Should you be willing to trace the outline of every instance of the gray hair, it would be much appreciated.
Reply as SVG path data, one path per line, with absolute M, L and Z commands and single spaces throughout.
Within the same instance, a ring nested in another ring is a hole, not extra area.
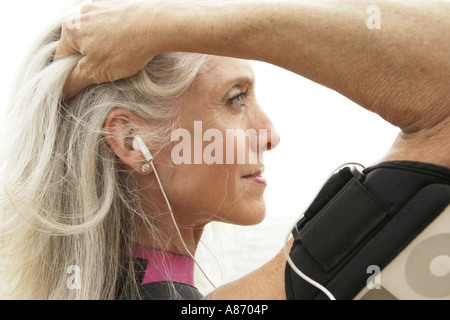
M 191 84 L 204 60 L 204 55 L 185 53 L 164 53 L 155 57 L 144 69 L 132 77 L 111 83 L 91 86 L 66 103 L 61 101 L 62 90 L 66 79 L 81 57 L 72 56 L 62 60 L 52 61 L 61 33 L 61 26 L 59 22 L 38 44 L 26 60 L 12 93 L 12 98 L 3 128 L 2 155 L 2 176 L 4 183 L 0 201 L 0 287 L 5 288 L 4 297 L 16 299 L 117 299 L 124 290 L 136 293 L 136 287 L 132 256 L 123 253 L 131 249 L 143 222 L 156 239 L 158 234 L 144 214 L 136 183 L 131 177 L 130 172 L 119 165 L 118 158 L 105 141 L 103 125 L 108 114 L 116 108 L 127 108 L 151 124 L 152 129 L 148 138 L 156 148 L 162 148 L 170 143 L 171 132 L 180 126 L 179 107 L 174 102 Z M 69 266 L 77 266 L 81 272 L 80 285 L 76 290 L 69 290 L 67 283 Z

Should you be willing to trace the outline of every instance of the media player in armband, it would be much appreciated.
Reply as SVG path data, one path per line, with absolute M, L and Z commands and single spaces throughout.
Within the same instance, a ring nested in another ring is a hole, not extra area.
M 450 169 L 432 164 L 404 161 L 393 161 L 379 164 L 360 171 L 352 166 L 347 166 L 332 175 L 293 229 L 294 243 L 289 253 L 285 271 L 285 289 L 288 300 L 342 299 L 450 299 Z

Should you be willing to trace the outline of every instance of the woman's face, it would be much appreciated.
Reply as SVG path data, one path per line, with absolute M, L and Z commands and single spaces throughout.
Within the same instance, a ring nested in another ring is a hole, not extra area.
M 262 155 L 265 150 L 273 149 L 279 142 L 279 136 L 270 120 L 261 109 L 256 101 L 254 89 L 254 75 L 249 62 L 232 58 L 209 56 L 191 86 L 177 101 L 181 109 L 182 129 L 174 133 L 171 144 L 160 161 L 156 158 L 155 163 L 167 196 L 178 219 L 184 225 L 203 225 L 212 221 L 220 221 L 241 225 L 250 225 L 260 223 L 265 215 L 265 202 L 263 198 L 266 182 L 260 173 L 264 170 L 264 165 Z M 170 154 L 170 159 L 163 158 Z

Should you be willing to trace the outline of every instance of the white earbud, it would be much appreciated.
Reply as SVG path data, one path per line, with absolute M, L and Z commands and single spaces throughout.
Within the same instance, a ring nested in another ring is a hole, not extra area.
M 136 136 L 133 140 L 132 145 L 133 149 L 142 152 L 147 162 L 149 162 L 153 161 L 154 158 L 145 144 L 145 143 L 141 136 Z
M 177 232 L 180 239 L 185 249 L 189 255 L 194 261 L 197 265 L 205 277 L 211 284 L 215 288 L 216 288 L 209 278 L 207 276 L 198 263 L 187 247 L 184 241 L 175 219 L 173 213 L 172 209 L 163 187 L 160 180 L 159 176 L 153 163 L 153 159 L 154 159 L 152 155 L 141 136 L 138 135 L 133 139 L 132 146 L 134 150 L 142 152 L 145 158 L 148 163 L 142 166 L 142 172 L 148 172 L 151 166 L 155 175 L 161 191 L 164 197 L 169 210 L 169 212 Z

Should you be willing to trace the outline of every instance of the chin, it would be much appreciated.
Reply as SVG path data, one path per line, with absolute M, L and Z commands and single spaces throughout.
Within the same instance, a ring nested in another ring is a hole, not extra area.
M 260 201 L 252 203 L 251 205 L 247 204 L 239 208 L 231 209 L 229 217 L 229 223 L 242 226 L 249 226 L 256 225 L 260 223 L 265 219 L 266 213 L 266 205 L 264 200 L 260 200 Z

